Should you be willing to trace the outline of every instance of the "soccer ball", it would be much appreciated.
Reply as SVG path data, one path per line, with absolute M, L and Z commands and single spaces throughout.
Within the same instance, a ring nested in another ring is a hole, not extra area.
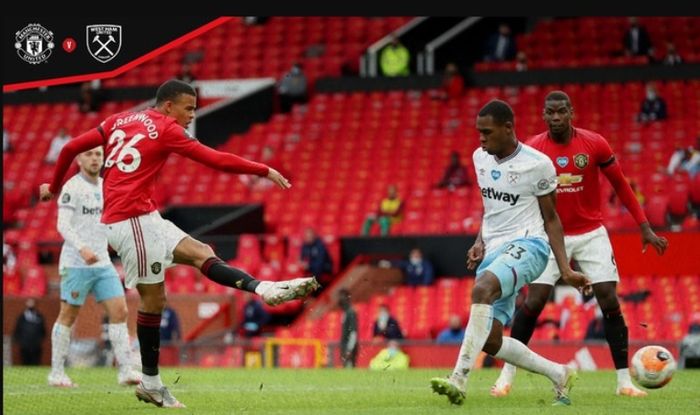
M 677 366 L 676 362 L 672 354 L 666 348 L 656 345 L 651 345 L 640 348 L 633 356 L 631 362 L 630 373 L 633 379 L 641 386 L 650 389 L 660 388 L 670 382 Z

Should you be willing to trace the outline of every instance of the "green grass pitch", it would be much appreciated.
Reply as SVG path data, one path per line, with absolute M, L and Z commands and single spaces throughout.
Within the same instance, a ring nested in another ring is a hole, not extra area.
M 700 413 L 700 370 L 678 371 L 669 385 L 659 390 L 652 390 L 647 398 L 639 399 L 614 396 L 615 374 L 611 371 L 581 373 L 571 393 L 572 407 L 550 407 L 552 399 L 551 384 L 545 378 L 523 371 L 519 373 L 510 397 L 496 399 L 489 396 L 488 390 L 498 373 L 494 370 L 476 370 L 471 376 L 465 404 L 460 407 L 450 405 L 446 398 L 432 393 L 429 384 L 430 377 L 447 375 L 448 371 L 442 369 L 372 372 L 363 369 L 347 370 L 338 369 L 304 370 L 280 369 L 228 369 L 164 368 L 161 372 L 163 381 L 187 408 L 175 412 L 183 414 L 448 414 L 466 413 L 493 414 L 633 414 L 673 414 Z M 3 369 L 3 413 L 12 415 L 51 414 L 149 414 L 165 410 L 137 401 L 132 387 L 122 387 L 116 384 L 116 370 L 103 368 L 85 369 L 68 369 L 68 373 L 80 387 L 75 389 L 56 389 L 46 385 L 47 368 L 25 368 L 13 367 Z

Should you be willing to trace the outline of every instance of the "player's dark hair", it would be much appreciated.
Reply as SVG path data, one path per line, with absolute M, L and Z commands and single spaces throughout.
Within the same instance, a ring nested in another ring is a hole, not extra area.
M 485 104 L 481 109 L 478 114 L 479 117 L 491 116 L 496 124 L 502 125 L 509 121 L 514 124 L 514 113 L 512 109 L 509 104 L 504 101 L 496 99 L 494 99 Z
M 545 98 L 545 103 L 548 101 L 565 101 L 567 106 L 567 107 L 571 107 L 571 101 L 568 95 L 564 92 L 559 90 L 557 90 L 549 92 Z
M 179 95 L 184 94 L 196 96 L 196 91 L 190 84 L 176 79 L 172 79 L 161 84 L 156 93 L 156 106 L 166 101 L 175 101 Z

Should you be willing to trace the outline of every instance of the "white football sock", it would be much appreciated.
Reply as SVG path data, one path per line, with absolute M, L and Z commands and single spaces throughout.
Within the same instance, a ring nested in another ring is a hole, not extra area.
M 557 383 L 561 382 L 566 372 L 564 366 L 549 360 L 541 356 L 534 352 L 521 342 L 511 337 L 504 336 L 500 350 L 493 356 L 511 364 L 527 370 L 547 376 L 552 382 Z
M 507 384 L 512 385 L 517 369 L 517 367 L 509 363 L 505 363 L 502 369 L 496 382 L 496 386 L 500 387 Z
M 625 368 L 621 369 L 617 369 L 616 371 L 617 375 L 617 382 L 618 386 L 623 387 L 627 387 L 632 386 L 632 383 L 629 371 L 629 368 Z
M 453 372 L 452 378 L 460 384 L 460 387 L 464 388 L 469 374 L 473 368 L 479 354 L 482 350 L 491 330 L 493 317 L 492 306 L 487 304 L 472 304 L 470 315 L 460 350 L 457 362 Z
M 145 375 L 145 373 L 142 377 L 142 382 L 144 385 L 146 389 L 159 389 L 163 386 L 160 374 L 153 376 Z
M 53 327 L 52 331 L 51 344 L 52 351 L 51 358 L 52 372 L 60 374 L 64 373 L 65 369 L 65 363 L 69 350 L 70 344 L 71 328 L 63 325 L 56 322 Z
M 113 347 L 116 359 L 120 369 L 129 367 L 131 361 L 128 337 L 128 331 L 127 324 L 125 323 L 108 324 L 108 336 Z

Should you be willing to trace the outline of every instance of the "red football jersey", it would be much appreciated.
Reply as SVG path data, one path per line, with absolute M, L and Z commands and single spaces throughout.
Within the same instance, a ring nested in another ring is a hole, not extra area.
M 564 145 L 556 143 L 549 135 L 548 131 L 534 136 L 527 140 L 527 144 L 544 153 L 552 160 L 555 166 L 558 180 L 556 208 L 566 235 L 572 235 L 585 233 L 595 229 L 602 225 L 601 198 L 599 174 L 601 168 L 611 163 L 613 159 L 613 152 L 606 139 L 599 134 L 588 130 L 573 127 L 573 135 L 569 143 Z
M 219 152 L 204 145 L 194 138 L 172 118 L 152 109 L 138 112 L 124 112 L 110 116 L 98 127 L 72 140 L 64 148 L 59 158 L 50 189 L 54 192 L 58 191 L 63 176 L 74 157 L 81 152 L 100 145 L 104 145 L 105 153 L 103 190 L 104 196 L 104 204 L 102 222 L 108 224 L 149 213 L 157 209 L 154 199 L 157 175 L 170 153 L 177 153 L 216 169 L 233 173 L 244 173 L 265 176 L 270 171 L 265 164 L 249 161 L 232 154 Z

